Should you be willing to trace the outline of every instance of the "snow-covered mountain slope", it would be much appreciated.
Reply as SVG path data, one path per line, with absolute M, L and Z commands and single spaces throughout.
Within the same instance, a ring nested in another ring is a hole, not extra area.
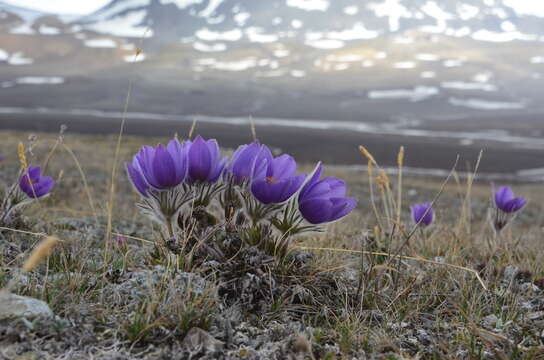
M 544 39 L 544 29 L 541 25 L 544 17 L 544 2 L 528 0 L 333 0 L 113 0 L 108 4 L 94 13 L 75 19 L 68 17 L 61 20 L 81 26 L 85 30 L 118 37 L 150 38 L 157 43 L 194 43 L 197 49 L 215 51 L 228 48 L 225 43 L 240 42 L 267 43 L 290 39 L 314 48 L 332 49 L 343 47 L 346 42 L 372 39 L 393 34 L 404 34 L 404 43 L 414 41 L 409 32 L 471 38 L 478 41 L 495 42 L 506 42 L 515 40 L 539 41 Z M 16 34 L 33 34 L 32 24 L 45 14 L 37 11 L 16 7 L 0 1 L 0 27 Z M 53 34 L 53 30 L 45 28 L 43 32 Z
M 346 41 L 374 38 L 381 35 L 416 30 L 433 34 L 442 34 L 458 37 L 469 37 L 483 41 L 538 40 L 544 33 L 541 23 L 544 12 L 544 5 L 538 5 L 539 1 L 520 0 L 396 0 L 303 0 L 114 0 L 109 4 L 93 14 L 77 20 L 85 28 L 118 36 L 153 37 L 161 41 L 175 41 L 195 37 L 201 41 L 233 41 L 270 42 L 283 38 L 299 38 L 311 45 L 336 48 Z
M 12 5 L 4 2 L 0 0 L 0 14 L 5 14 L 10 13 L 16 15 L 26 22 L 32 22 L 38 18 L 46 14 L 40 11 L 26 8 Z M 3 18 L 7 15 L 0 15 L 0 18 Z

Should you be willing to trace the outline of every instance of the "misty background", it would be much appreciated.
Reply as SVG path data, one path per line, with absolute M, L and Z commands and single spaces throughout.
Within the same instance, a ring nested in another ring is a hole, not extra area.
M 463 163 L 473 163 L 481 148 L 485 150 L 482 170 L 492 176 L 541 180 L 544 166 L 543 80 L 544 68 L 544 4 L 530 0 L 333 0 L 158 0 L 66 1 L 12 0 L 0 2 L 0 128 L 10 129 L 57 131 L 61 123 L 73 131 L 111 135 L 118 131 L 129 83 L 133 84 L 128 111 L 127 132 L 140 135 L 163 135 L 186 131 L 197 118 L 200 132 L 232 144 L 249 139 L 250 116 L 256 124 L 260 139 L 311 161 L 322 159 L 331 163 L 356 165 L 363 162 L 355 147 L 362 142 L 386 164 L 393 164 L 399 145 L 407 146 L 407 164 L 417 172 L 442 175 L 459 153 Z

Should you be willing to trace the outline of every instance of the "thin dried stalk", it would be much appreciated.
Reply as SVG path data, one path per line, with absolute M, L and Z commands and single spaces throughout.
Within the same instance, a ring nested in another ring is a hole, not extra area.
M 299 246 L 294 246 L 301 250 L 325 251 L 329 251 L 351 253 L 363 254 L 375 256 L 379 256 L 394 257 L 406 260 L 410 260 L 418 262 L 428 263 L 436 265 L 448 267 L 466 271 L 472 273 L 480 283 L 484 290 L 488 291 L 487 287 L 480 276 L 476 270 L 458 265 L 439 262 L 419 257 L 404 256 L 391 254 L 383 252 L 375 252 L 359 250 L 332 248 L 311 247 Z

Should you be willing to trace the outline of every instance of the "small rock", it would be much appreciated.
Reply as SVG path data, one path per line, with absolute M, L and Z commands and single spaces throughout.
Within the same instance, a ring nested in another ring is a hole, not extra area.
M 418 329 L 416 333 L 417 333 L 417 337 L 420 343 L 424 345 L 428 345 L 431 344 L 431 339 L 429 335 L 426 331 L 422 329 Z
M 540 291 L 540 288 L 534 284 L 529 282 L 524 282 L 526 283 L 521 284 L 519 288 L 521 292 L 527 293 L 526 292 L 532 293 L 536 293 Z
M 492 314 L 483 318 L 481 321 L 484 327 L 492 329 L 495 328 L 499 320 L 497 316 L 493 314 Z
M 511 265 L 509 265 L 504 269 L 503 280 L 506 284 L 507 285 L 512 284 L 513 280 L 514 281 L 520 270 L 516 267 Z
M 23 317 L 32 318 L 39 316 L 53 316 L 53 312 L 46 303 L 40 300 L 28 297 L 20 296 L 9 293 L 0 293 L 0 319 L 7 319 Z
M 414 336 L 408 336 L 406 339 L 405 343 L 410 346 L 414 348 L 417 348 L 419 344 L 419 343 L 418 339 Z
M 537 312 L 532 312 L 527 315 L 527 317 L 528 319 L 533 321 L 535 320 L 539 320 L 544 319 L 544 311 L 535 311 Z
M 224 347 L 224 343 L 216 339 L 207 332 L 199 328 L 194 327 L 188 332 L 183 341 L 183 345 L 191 351 L 199 351 L 204 349 L 207 352 L 213 353 L 221 351 Z

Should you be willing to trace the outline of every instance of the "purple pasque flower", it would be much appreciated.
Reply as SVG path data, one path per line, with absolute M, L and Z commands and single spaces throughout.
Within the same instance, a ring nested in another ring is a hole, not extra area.
M 41 175 L 41 167 L 28 166 L 30 167 L 24 172 L 20 178 L 19 183 L 20 188 L 28 197 L 33 199 L 40 198 L 44 196 L 49 194 L 54 184 L 54 180 L 50 177 L 44 176 Z
M 290 156 L 285 154 L 267 161 L 266 172 L 258 175 L 265 177 L 255 178 L 251 185 L 251 192 L 258 201 L 265 205 L 283 203 L 296 193 L 303 183 L 306 177 L 306 174 L 296 175 L 297 168 L 296 161 Z
M 259 144 L 258 140 L 249 144 L 241 145 L 233 154 L 230 162 L 226 170 L 236 184 L 240 184 L 244 182 L 266 177 L 268 165 L 273 159 L 272 153 L 267 146 Z
M 126 244 L 127 242 L 127 238 L 125 236 L 117 235 L 116 237 L 116 241 L 117 245 L 121 246 Z
M 412 216 L 414 223 L 420 226 L 429 226 L 432 222 L 434 218 L 434 213 L 432 208 L 432 204 L 429 202 L 424 203 L 412 205 L 411 208 Z
M 225 167 L 227 159 L 226 156 L 221 160 L 219 145 L 215 139 L 205 140 L 199 135 L 195 139 L 194 141 L 186 141 L 184 145 L 188 148 L 188 158 L 189 162 L 188 167 L 188 171 L 189 179 L 193 182 L 204 182 L 215 183 L 222 173 Z
M 126 165 L 129 176 L 132 182 L 136 188 L 142 195 L 146 196 L 148 188 L 151 187 L 157 190 L 166 190 L 177 186 L 186 178 L 188 166 L 187 153 L 187 148 L 174 139 L 169 142 L 166 146 L 159 144 L 154 148 L 150 146 L 144 146 L 134 157 L 132 163 Z
M 519 211 L 527 204 L 527 200 L 523 197 L 515 197 L 513 190 L 507 186 L 500 187 L 497 191 L 494 191 L 494 187 L 493 185 L 495 208 L 494 218 L 491 220 L 496 231 L 499 232 L 511 221 L 518 211 Z
M 496 207 L 501 211 L 507 213 L 514 213 L 520 210 L 527 204 L 527 200 L 523 197 L 515 197 L 513 190 L 507 186 L 502 186 L 495 192 L 494 197 Z
M 319 224 L 334 221 L 348 215 L 355 207 L 358 201 L 354 198 L 346 197 L 347 188 L 345 182 L 337 178 L 327 177 L 320 180 L 323 168 L 320 162 L 317 168 L 309 181 L 303 187 L 298 197 L 299 210 L 303 217 L 309 222 L 313 224 Z

